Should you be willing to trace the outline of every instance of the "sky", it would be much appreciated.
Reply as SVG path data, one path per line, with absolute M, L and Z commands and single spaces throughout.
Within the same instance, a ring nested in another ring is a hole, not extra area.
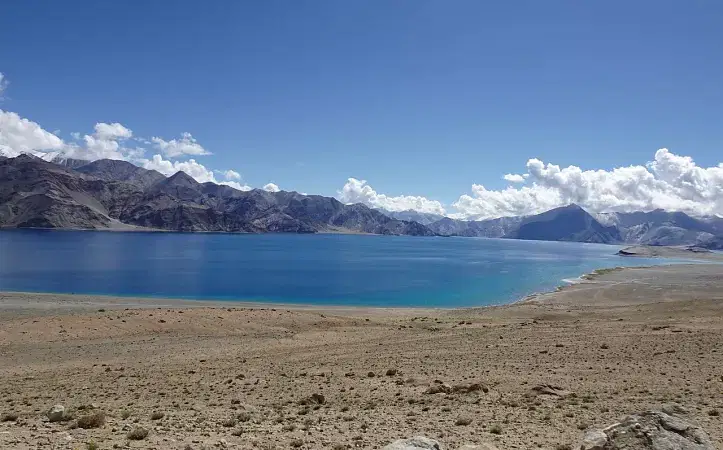
M 714 1 L 524 1 L 505 2 L 404 0 L 351 2 L 333 0 L 173 2 L 129 0 L 122 2 L 24 0 L 0 6 L 0 154 L 124 159 L 168 175 L 182 169 L 198 180 L 228 184 L 239 189 L 297 190 L 393 210 L 413 209 L 468 219 L 530 214 L 574 202 L 594 212 L 666 209 L 723 216 L 723 26 L 723 3 Z

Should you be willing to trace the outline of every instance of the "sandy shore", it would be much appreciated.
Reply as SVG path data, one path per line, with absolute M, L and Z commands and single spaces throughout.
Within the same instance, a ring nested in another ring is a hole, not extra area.
M 683 405 L 721 447 L 723 435 L 723 383 L 723 265 L 664 266 L 607 271 L 553 293 L 540 295 L 526 302 L 501 307 L 449 310 L 334 308 L 18 293 L 0 293 L 0 416 L 0 449 L 85 448 L 90 441 L 102 449 L 121 448 L 191 449 L 212 448 L 378 448 L 397 438 L 421 434 L 438 440 L 451 449 L 467 443 L 489 442 L 502 449 L 561 449 L 578 442 L 584 428 L 611 424 L 622 416 L 673 400 Z M 100 428 L 75 428 L 76 420 L 49 424 L 43 417 L 53 404 L 64 405 L 75 420 L 102 411 L 106 421 Z M 454 386 L 480 385 L 478 390 L 425 394 L 437 379 Z M 564 389 L 563 396 L 538 394 L 533 388 L 544 383 Z M 150 431 L 143 440 L 128 440 L 128 433 L 138 426 Z

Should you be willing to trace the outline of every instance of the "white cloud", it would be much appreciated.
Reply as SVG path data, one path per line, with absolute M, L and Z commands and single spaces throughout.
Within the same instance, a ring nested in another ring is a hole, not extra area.
M 405 195 L 393 197 L 378 193 L 368 184 L 366 180 L 360 180 L 353 178 L 349 178 L 347 182 L 339 193 L 341 201 L 348 204 L 357 203 L 361 203 L 374 208 L 382 208 L 391 211 L 396 211 L 415 210 L 421 212 L 445 215 L 445 210 L 440 202 L 420 196 L 409 196 Z
M 675 155 L 666 149 L 660 149 L 655 154 L 654 160 L 646 165 L 637 165 L 606 170 L 583 170 L 576 166 L 561 167 L 553 164 L 547 164 L 537 159 L 530 159 L 527 163 L 527 173 L 523 176 L 529 184 L 518 188 L 509 187 L 501 190 L 489 190 L 481 185 L 472 185 L 472 195 L 463 195 L 452 205 L 458 210 L 457 217 L 472 219 L 480 219 L 506 216 L 534 214 L 575 202 L 592 212 L 606 212 L 647 211 L 659 208 L 668 210 L 683 211 L 696 215 L 723 214 L 723 164 L 706 168 L 697 166 L 691 157 Z
M 229 186 L 231 187 L 241 191 L 249 191 L 253 189 L 251 186 L 245 184 L 243 185 L 236 181 L 221 181 L 223 182 L 219 182 L 216 184 Z
M 247 191 L 252 189 L 249 185 L 242 185 L 236 181 L 223 181 L 219 182 L 215 177 L 213 171 L 207 168 L 193 159 L 185 161 L 173 161 L 164 159 L 161 154 L 156 154 L 150 160 L 146 159 L 141 159 L 136 162 L 142 167 L 151 170 L 155 170 L 166 176 L 170 176 L 180 171 L 184 172 L 200 183 L 210 182 L 222 185 L 226 185 L 242 191 Z
M 116 122 L 111 124 L 105 123 L 97 123 L 95 126 L 95 135 L 98 139 L 107 140 L 122 139 L 126 139 L 131 138 L 133 134 L 131 130 Z
M 7 79 L 4 74 L 0 71 L 0 99 L 2 99 L 5 91 L 6 90 L 9 83 Z
M 263 188 L 265 191 L 272 192 L 278 192 L 281 190 L 280 189 L 276 184 L 272 183 L 269 183 L 265 185 L 264 184 Z
M 203 165 L 192 159 L 185 161 L 173 161 L 164 159 L 160 154 L 155 154 L 151 160 L 145 159 L 140 160 L 141 167 L 152 170 L 155 170 L 167 176 L 171 176 L 179 171 L 183 171 L 200 183 L 209 182 L 217 182 L 214 176 L 213 171 L 208 169 Z
M 17 113 L 0 110 L 0 155 L 10 157 L 14 157 L 24 153 L 29 153 L 37 156 L 41 156 L 47 152 L 56 152 L 62 150 L 65 146 L 64 141 L 57 136 L 45 130 L 38 124 L 27 119 L 20 117 Z
M 177 157 L 185 155 L 192 155 L 199 156 L 212 154 L 202 147 L 190 133 L 183 132 L 180 139 L 175 139 L 168 141 L 166 141 L 159 137 L 154 137 L 151 139 L 157 149 L 158 149 L 167 157 Z
M 514 183 L 524 183 L 526 178 L 525 173 L 525 175 L 515 174 L 507 174 L 503 176 L 503 179 L 509 182 Z
M 241 175 L 237 172 L 233 170 L 230 169 L 223 172 L 221 172 L 226 180 L 239 180 L 241 179 Z

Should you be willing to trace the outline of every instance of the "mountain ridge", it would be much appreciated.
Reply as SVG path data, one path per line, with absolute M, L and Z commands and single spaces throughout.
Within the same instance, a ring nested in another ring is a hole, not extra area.
M 50 162 L 30 155 L 21 155 L 14 158 L 0 158 L 0 227 L 23 227 L 109 229 L 136 227 L 177 231 L 272 232 L 312 233 L 333 232 L 433 236 L 452 236 L 629 244 L 668 245 L 692 245 L 715 249 L 720 247 L 723 240 L 723 219 L 715 216 L 696 218 L 683 213 L 658 210 L 643 212 L 590 214 L 578 205 L 572 204 L 535 215 L 468 221 L 413 211 L 393 212 L 370 208 L 362 204 L 345 205 L 334 198 L 286 191 L 270 192 L 258 189 L 243 191 L 210 182 L 200 183 L 182 170 L 168 177 L 156 171 L 142 168 L 125 161 L 99 160 L 84 164 L 79 160 Z
M 362 205 L 345 205 L 333 198 L 318 196 L 307 196 L 293 192 L 240 191 L 211 183 L 199 183 L 183 171 L 169 177 L 123 162 L 101 160 L 72 169 L 28 155 L 0 160 L 0 227 L 21 227 L 111 229 L 118 224 L 148 228 L 179 231 L 274 232 L 315 233 L 324 231 L 433 236 L 433 232 L 419 223 L 393 219 Z

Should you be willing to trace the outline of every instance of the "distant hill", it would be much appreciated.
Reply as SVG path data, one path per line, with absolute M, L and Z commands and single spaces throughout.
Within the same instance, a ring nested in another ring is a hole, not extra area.
M 621 237 L 617 228 L 613 226 L 604 226 L 586 211 L 577 205 L 573 204 L 567 206 L 553 209 L 544 213 L 525 218 L 516 230 L 504 236 L 513 239 L 536 240 L 569 241 L 599 243 L 617 243 L 621 241 Z
M 481 221 L 467 221 L 457 220 L 446 217 L 428 225 L 437 234 L 449 236 L 477 237 L 498 238 L 502 237 L 516 230 L 525 217 L 505 217 Z
M 267 192 L 262 190 L 242 191 L 212 183 L 199 183 L 181 171 L 167 178 L 159 173 L 140 168 L 123 161 L 101 160 L 82 165 L 75 170 L 28 155 L 0 159 L 0 227 L 30 227 L 103 229 L 135 226 L 179 231 L 282 232 L 304 233 L 327 232 L 352 232 L 382 234 L 434 236 L 430 228 L 415 222 L 396 220 L 363 205 L 345 205 L 334 198 L 302 195 L 295 192 Z
M 658 209 L 650 212 L 614 213 L 602 213 L 595 216 L 601 223 L 611 226 L 615 226 L 619 231 L 623 242 L 634 244 L 661 245 L 690 245 L 710 239 L 716 234 L 719 225 L 714 217 L 707 220 L 697 219 L 682 212 L 670 212 Z
M 399 211 L 389 211 L 382 208 L 376 209 L 389 217 L 399 220 L 414 221 L 423 225 L 428 225 L 443 218 L 441 215 L 430 213 L 424 213 L 413 210 Z
M 615 226 L 604 226 L 583 209 L 576 205 L 568 206 L 554 209 L 541 214 L 524 217 L 505 217 L 481 221 L 464 221 L 444 218 L 429 225 L 430 229 L 441 235 L 475 237 L 503 238 L 533 240 L 574 241 L 585 242 L 613 243 L 620 242 L 620 236 Z

